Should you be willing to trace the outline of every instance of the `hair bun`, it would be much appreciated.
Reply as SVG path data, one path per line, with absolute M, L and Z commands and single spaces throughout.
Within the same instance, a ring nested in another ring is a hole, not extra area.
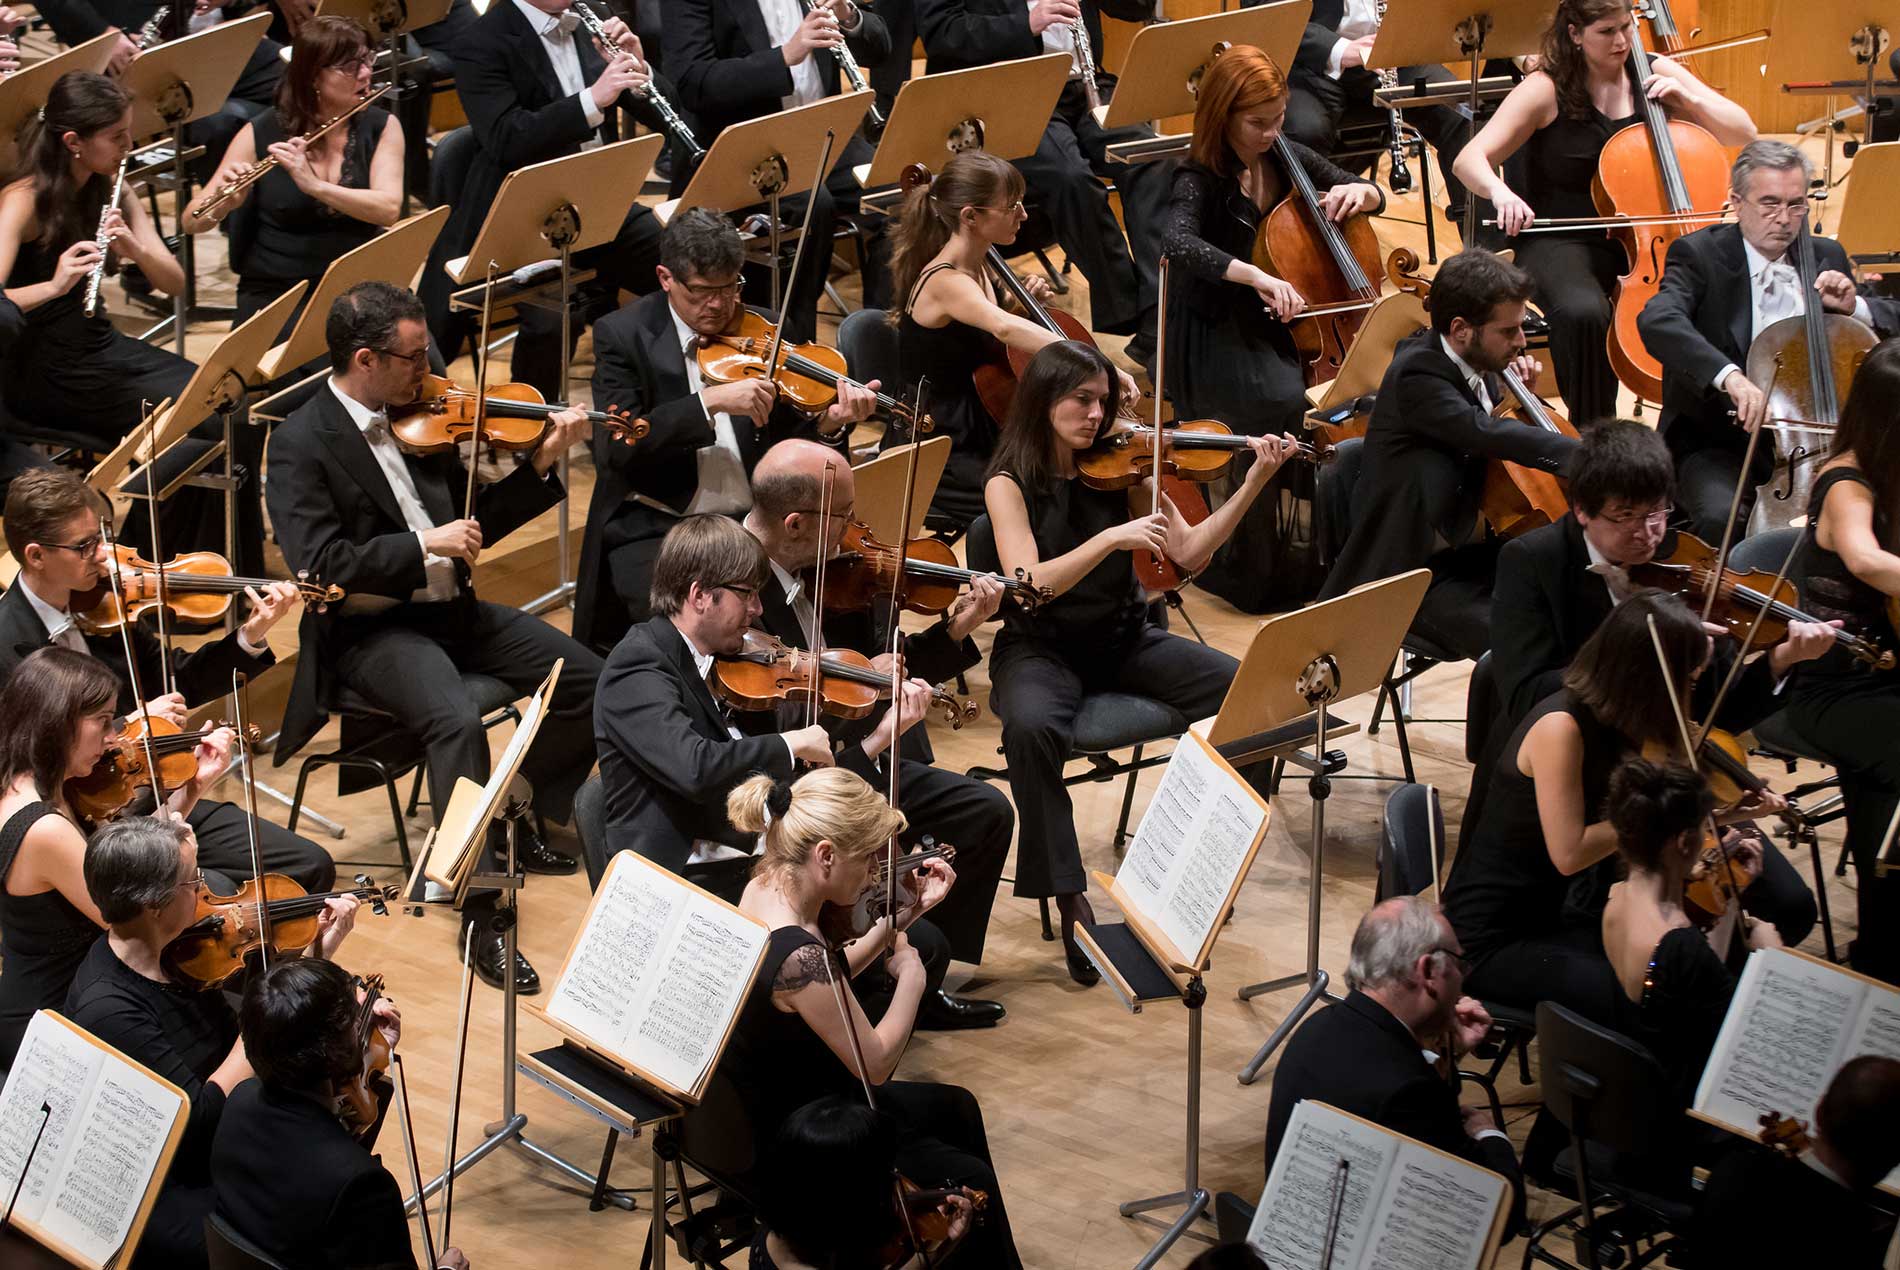
M 775 781 L 765 800 L 765 807 L 773 819 L 782 818 L 790 809 L 793 798 L 792 785 L 788 782 Z

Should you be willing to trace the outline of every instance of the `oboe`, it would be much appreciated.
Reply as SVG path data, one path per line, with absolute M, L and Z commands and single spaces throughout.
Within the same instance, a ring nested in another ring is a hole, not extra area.
M 110 198 L 102 210 L 99 226 L 95 236 L 95 242 L 101 257 L 89 276 L 84 306 L 85 316 L 94 316 L 98 310 L 100 293 L 106 269 L 110 241 L 106 228 L 109 215 L 119 206 L 129 154 L 119 163 Z
M 705 148 L 700 145 L 683 119 L 653 83 L 649 81 L 642 94 L 652 106 L 667 132 L 685 148 L 692 163 L 698 163 L 706 154 Z M 610 56 L 618 47 L 609 36 L 603 20 L 584 0 L 575 0 L 573 10 L 594 39 L 600 43 Z
M 840 67 L 853 92 L 867 91 L 869 86 L 860 65 L 846 43 L 842 41 L 832 50 Z M 886 123 L 884 117 L 874 103 L 867 114 L 868 128 L 873 133 L 880 132 Z M 811 12 L 810 0 L 800 0 L 802 12 Z
M 1071 24 L 1074 46 L 1074 59 L 1082 81 L 1089 109 L 1092 113 L 1101 107 L 1095 60 L 1085 21 L 1079 18 Z
M 1391 168 L 1389 185 L 1394 195 L 1408 192 L 1412 185 L 1412 178 L 1407 165 L 1403 113 L 1396 106 L 1389 109 L 1389 148 Z M 1377 73 L 1381 87 L 1389 92 L 1398 87 L 1398 74 L 1396 68 L 1381 68 Z M 1375 20 L 1382 26 L 1390 0 L 1375 0 Z
M 150 46 L 159 35 L 163 24 L 171 12 L 170 6 L 164 6 L 157 10 L 132 39 L 134 46 L 142 51 Z

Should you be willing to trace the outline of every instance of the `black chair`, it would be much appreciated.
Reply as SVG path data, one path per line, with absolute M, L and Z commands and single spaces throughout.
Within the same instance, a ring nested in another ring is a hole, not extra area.
M 206 1240 L 209 1270 L 288 1270 L 284 1264 L 270 1257 L 233 1228 L 222 1216 L 215 1212 L 206 1217 L 204 1228 Z
M 1495 669 L 1488 649 L 1474 665 L 1468 684 L 1467 699 L 1465 754 L 1468 761 L 1476 764 L 1482 755 L 1492 726 L 1496 721 L 1500 707 L 1497 691 Z
M 479 146 L 471 127 L 465 125 L 450 130 L 437 139 L 431 160 L 428 189 L 430 207 L 437 207 L 451 203 L 459 194 L 465 184 Z
M 681 1255 L 698 1268 L 723 1267 L 726 1258 L 752 1242 L 757 1229 L 756 1204 L 750 1176 L 756 1164 L 756 1137 L 745 1106 L 730 1078 L 717 1070 L 708 1082 L 704 1098 L 680 1120 L 655 1132 L 653 1151 L 674 1168 L 675 1188 L 660 1210 L 661 1198 L 655 1195 L 656 1220 L 662 1220 Z M 647 1270 L 651 1263 L 651 1242 L 646 1240 L 640 1270 Z M 688 1185 L 685 1167 L 690 1166 L 706 1181 Z M 713 1196 L 709 1206 L 694 1209 L 694 1200 Z
M 1168 755 L 1144 755 L 1146 747 L 1163 741 L 1177 740 L 1192 722 L 1168 704 L 1140 695 L 1111 691 L 1083 695 L 1073 725 L 1071 759 L 1087 759 L 1089 770 L 1063 778 L 1065 786 L 1127 778 L 1113 844 L 1119 849 L 1125 843 L 1138 772 L 1168 762 Z M 988 516 L 979 516 L 968 527 L 966 546 L 970 568 L 998 573 L 1002 570 Z M 983 780 L 1007 780 L 1008 768 L 979 765 L 966 769 L 966 775 Z M 1055 939 L 1046 900 L 1040 902 L 1044 939 Z M 1124 749 L 1133 751 L 1125 761 L 1110 756 Z
M 861 308 L 844 317 L 837 330 L 837 347 L 844 356 L 850 375 L 861 383 L 876 380 L 880 382 L 882 391 L 895 396 L 903 391 L 897 331 L 885 309 Z
M 1663 1136 L 1681 1121 L 1681 1113 L 1668 1096 L 1668 1081 L 1660 1064 L 1643 1046 L 1547 1000 L 1538 1006 L 1536 1020 L 1542 1053 L 1542 1095 L 1546 1109 L 1570 1131 L 1571 1146 L 1555 1161 L 1557 1175 L 1573 1184 L 1578 1203 L 1532 1230 L 1522 1264 L 1527 1270 L 1533 1261 L 1569 1268 L 1576 1263 L 1545 1250 L 1543 1241 L 1559 1230 L 1576 1226 L 1575 1254 L 1589 1270 L 1619 1266 L 1635 1270 L 1669 1254 L 1677 1242 L 1666 1235 L 1686 1228 L 1694 1213 L 1686 1201 L 1656 1193 L 1630 1181 L 1619 1166 L 1624 1162 L 1644 1160 L 1666 1146 Z
M 412 858 L 405 825 L 405 815 L 414 815 L 419 805 L 427 771 L 421 742 L 395 718 L 344 686 L 335 686 L 329 711 L 339 719 L 341 729 L 362 732 L 361 738 L 324 752 L 308 754 L 302 759 L 286 827 L 295 832 L 311 773 L 328 765 L 339 768 L 339 794 L 348 794 L 380 784 L 387 793 L 400 855 L 400 862 L 338 861 L 339 865 L 412 868 Z M 481 716 L 485 730 L 505 721 L 519 722 L 520 716 L 513 703 L 517 695 L 506 683 L 485 675 L 469 673 L 462 675 L 463 688 Z M 415 777 L 406 814 L 398 794 L 397 780 L 413 771 Z M 344 778 L 347 772 L 356 773 L 355 782 Z
M 1385 803 L 1378 861 L 1377 901 L 1395 896 L 1420 894 L 1434 882 L 1433 841 L 1437 843 L 1438 868 L 1443 868 L 1444 818 L 1435 786 L 1406 783 L 1394 790 Z M 1459 1077 L 1481 1087 L 1500 1126 L 1504 1123 L 1503 1108 L 1496 1086 L 1496 1079 L 1514 1052 L 1518 1055 L 1520 1081 L 1527 1086 L 1532 1083 L 1528 1058 L 1530 1042 L 1535 1039 L 1536 1021 L 1531 1012 L 1485 1000 L 1481 1002 L 1494 1021 L 1490 1037 L 1473 1053 L 1492 1062 L 1484 1073 L 1459 1069 Z

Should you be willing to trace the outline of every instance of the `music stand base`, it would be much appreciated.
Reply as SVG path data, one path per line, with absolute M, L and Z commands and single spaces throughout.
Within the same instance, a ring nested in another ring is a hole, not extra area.
M 1329 973 L 1323 969 L 1316 971 L 1305 993 L 1238 1075 L 1238 1081 L 1243 1085 L 1253 1084 L 1266 1061 L 1285 1040 L 1313 1006 L 1323 998 L 1335 1002 L 1342 999 L 1329 990 Z M 1244 1000 L 1308 982 L 1307 974 L 1303 973 L 1243 988 L 1239 997 Z
M 1184 1209 L 1137 1264 L 1136 1270 L 1151 1270 L 1197 1220 L 1209 1218 L 1210 1192 L 1199 1183 L 1200 1094 L 1202 1074 L 1202 1040 L 1205 991 L 1201 978 L 1191 979 L 1180 996 L 1188 1016 L 1186 1128 L 1184 1146 L 1184 1189 L 1168 1194 L 1125 1202 L 1118 1207 L 1121 1216 L 1128 1217 L 1181 1205 Z

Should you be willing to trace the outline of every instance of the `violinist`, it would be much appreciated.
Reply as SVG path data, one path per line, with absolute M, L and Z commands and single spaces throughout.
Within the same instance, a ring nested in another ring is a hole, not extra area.
M 277 88 L 275 106 L 243 126 L 226 150 L 215 173 L 183 214 L 185 231 L 199 233 L 223 222 L 230 230 L 231 265 L 238 277 L 234 326 L 270 304 L 302 279 L 314 287 L 333 261 L 398 221 L 401 203 L 405 137 L 384 109 L 371 105 L 314 141 L 305 137 L 351 110 L 370 90 L 374 53 L 366 30 L 353 19 L 323 15 L 303 23 L 293 43 L 290 64 Z M 267 158 L 278 165 L 251 187 L 223 200 L 218 196 L 227 184 Z
M 41 648 L 27 657 L 0 689 L 0 948 L 6 971 L 0 975 L 0 1068 L 10 1067 L 33 1011 L 60 1006 L 78 967 L 105 924 L 85 887 L 83 871 L 88 825 L 67 800 L 66 781 L 89 775 L 105 751 L 114 730 L 119 681 L 101 661 L 63 648 Z M 168 805 L 178 814 L 188 814 L 199 792 L 225 770 L 233 736 L 223 730 L 199 743 L 197 777 L 171 793 Z
M 889 677 L 887 609 L 877 604 L 868 614 L 825 610 L 823 639 L 815 638 L 816 605 L 809 591 L 820 552 L 830 559 L 855 512 L 855 482 L 849 465 L 829 449 L 807 440 L 781 441 L 763 456 L 754 474 L 754 506 L 742 523 L 763 546 L 770 572 L 760 591 L 760 626 L 792 648 L 846 648 L 872 656 L 872 665 Z M 948 942 L 950 957 L 973 964 L 980 963 L 996 887 L 1008 853 L 1015 819 L 1007 798 L 990 784 L 935 766 L 926 728 L 912 727 L 904 733 L 900 745 L 899 809 L 914 828 L 905 846 L 926 830 L 939 841 L 956 845 L 957 886 L 931 920 Z M 904 672 L 929 683 L 944 683 L 981 661 L 969 634 L 996 614 L 1002 589 L 993 579 L 978 578 L 963 603 L 930 628 L 902 637 Z M 958 1027 L 1001 1021 L 1001 1004 L 963 999 L 938 991 L 927 996 L 919 1010 L 920 1027 Z M 833 730 L 834 737 L 850 740 L 876 726 L 874 717 Z M 827 466 L 831 472 L 831 517 L 827 523 L 820 510 Z M 881 779 L 874 764 L 863 764 L 860 773 L 873 781 Z M 858 762 L 847 744 L 839 762 Z
M 145 712 L 181 729 L 192 707 L 229 694 L 234 671 L 253 679 L 275 663 L 267 634 L 298 602 L 297 588 L 285 582 L 249 591 L 250 612 L 236 630 L 191 651 L 165 647 L 147 622 L 135 622 L 126 633 L 89 633 L 79 625 L 74 596 L 96 597 L 108 583 L 108 555 L 100 532 L 103 501 L 67 468 L 44 468 L 21 475 L 8 491 L 4 517 L 7 546 L 20 569 L 15 581 L 0 598 L 0 678 L 19 673 L 24 653 L 50 645 L 92 656 L 116 681 L 111 707 L 116 718 Z M 208 868 L 229 879 L 251 877 L 248 817 L 235 803 L 200 798 L 187 814 Z M 267 820 L 257 822 L 263 870 L 288 875 L 308 892 L 329 891 L 335 879 L 335 862 L 322 847 Z M 126 665 L 126 637 L 137 665 Z M 136 681 L 148 698 L 141 703 L 132 689 Z M 167 673 L 176 690 L 165 688 Z
M 1630 266 L 1622 246 L 1600 229 L 1522 234 L 1537 219 L 1598 217 L 1592 191 L 1602 149 L 1613 135 L 1643 119 L 1629 64 L 1636 33 L 1629 0 L 1561 0 L 1544 38 L 1540 66 L 1515 87 L 1453 165 L 1454 173 L 1474 195 L 1494 204 L 1499 229 L 1512 240 L 1518 263 L 1536 279 L 1536 300 L 1548 320 L 1557 379 L 1572 420 L 1582 427 L 1617 413 L 1617 382 L 1605 348 L 1612 317 L 1611 290 Z M 1700 125 L 1725 147 L 1753 141 L 1757 130 L 1745 111 L 1666 57 L 1654 57 L 1647 94 L 1670 118 Z M 1526 189 L 1514 192 L 1496 171 L 1522 148 L 1527 152 Z
M 1781 141 L 1759 140 L 1745 147 L 1731 168 L 1730 201 L 1736 223 L 1713 225 L 1676 240 L 1670 247 L 1659 291 L 1644 309 L 1639 324 L 1645 342 L 1667 367 L 1660 429 L 1676 458 L 1683 521 L 1710 545 L 1720 543 L 1738 483 L 1744 486 L 1734 534 L 1745 534 L 1758 486 L 1770 478 L 1776 456 L 1771 434 L 1758 442 L 1750 471 L 1741 471 L 1750 432 L 1767 422 L 1767 397 L 1743 370 L 1752 340 L 1774 322 L 1807 312 L 1792 253 L 1807 212 L 1812 166 L 1800 149 Z M 1816 295 L 1827 312 L 1851 315 L 1885 335 L 1900 334 L 1900 302 L 1857 295 L 1850 262 L 1837 241 L 1815 237 Z
M 0 380 L 8 412 L 37 426 L 80 437 L 95 451 L 106 454 L 143 420 L 145 408 L 181 393 L 195 371 L 191 362 L 118 330 L 109 317 L 102 290 L 96 313 L 85 312 L 89 280 L 102 261 L 99 234 L 105 237 L 105 269 L 135 263 L 158 289 L 172 295 L 185 285 L 184 275 L 141 200 L 125 188 L 116 209 L 107 207 L 120 164 L 131 151 L 131 97 L 106 77 L 75 70 L 56 80 L 38 117 L 29 119 L 22 134 L 18 178 L 0 190 L 0 273 L 7 297 L 26 314 L 27 332 L 9 351 Z M 171 550 L 225 550 L 225 496 L 216 490 L 188 488 L 177 491 L 159 509 L 163 541 Z M 239 477 L 238 570 L 253 577 L 261 572 L 262 525 L 258 491 L 262 430 L 250 428 L 241 414 L 234 429 Z M 161 488 L 225 435 L 223 421 L 213 414 L 155 464 Z M 143 510 L 126 532 L 127 541 L 148 544 Z
M 893 1079 L 909 1040 L 925 981 L 923 966 L 901 927 L 894 935 L 882 919 L 870 934 L 833 955 L 818 933 L 824 905 L 854 902 L 881 857 L 880 850 L 906 823 L 868 783 L 851 771 L 835 768 L 805 774 L 793 783 L 760 773 L 730 791 L 725 808 L 738 831 L 761 839 L 764 851 L 741 898 L 740 909 L 772 929 L 766 954 L 732 1034 L 721 1071 L 743 1101 L 756 1144 L 769 1143 L 800 1106 L 828 1094 L 862 1101 L 868 1084 L 877 1107 L 896 1121 L 898 1170 L 922 1186 L 968 1186 L 988 1194 L 986 1212 L 945 1265 L 987 1268 L 1021 1266 L 989 1150 L 980 1104 L 972 1093 L 954 1085 Z M 851 981 L 886 945 L 897 991 L 879 1019 L 869 1018 Z M 918 912 L 929 910 L 948 891 L 950 870 L 940 861 L 927 865 Z
M 701 375 L 697 357 L 703 337 L 736 333 L 748 311 L 740 299 L 744 244 L 733 226 L 715 211 L 684 208 L 671 219 L 661 241 L 660 291 L 634 301 L 595 324 L 593 398 L 596 408 L 620 408 L 649 422 L 652 431 L 633 448 L 602 438 L 593 447 L 597 474 L 578 573 L 574 632 L 584 643 L 610 647 L 631 624 L 649 617 L 648 594 L 659 543 L 681 516 L 705 513 L 742 516 L 751 505 L 750 474 L 760 455 L 779 439 L 805 436 L 842 450 L 853 425 L 872 413 L 872 393 L 856 384 L 841 384 L 836 402 L 813 418 L 780 399 L 773 382 L 759 377 L 712 384 Z
M 1161 551 L 1189 572 L 1204 565 L 1291 451 L 1292 437 L 1250 439 L 1254 461 L 1233 497 L 1193 527 L 1145 480 L 1124 491 L 1093 490 L 1077 476 L 1076 459 L 1102 436 L 1118 413 L 1122 389 L 1105 356 L 1091 346 L 1064 340 L 1037 353 L 1019 386 L 984 491 L 1002 571 L 1025 570 L 1055 597 L 1029 613 L 1012 609 L 993 645 L 991 676 L 1012 792 L 1021 824 L 1015 894 L 1057 898 L 1066 964 L 1071 979 L 1089 987 L 1100 978 L 1073 938 L 1076 922 L 1093 920 L 1070 800 L 1062 779 L 1077 705 L 1085 691 L 1126 690 L 1167 703 L 1192 721 L 1217 711 L 1238 667 L 1234 658 L 1197 641 L 1170 634 L 1155 623 L 1134 571 L 1132 551 Z
M 1850 631 L 1872 636 L 1891 648 L 1900 647 L 1894 616 L 1900 589 L 1900 442 L 1893 423 L 1900 414 L 1900 339 L 1887 339 L 1863 361 L 1841 416 L 1840 429 L 1808 503 L 1808 526 L 1790 571 L 1805 607 L 1819 616 L 1841 620 Z M 1857 671 L 1840 652 L 1830 652 L 1798 675 L 1789 706 L 1789 722 L 1837 766 L 1847 807 L 1847 842 L 1858 869 L 1859 936 L 1849 955 L 1855 968 L 1892 984 L 1900 981 L 1900 873 L 1880 877 L 1873 859 L 1900 800 L 1900 748 L 1892 743 L 1900 716 L 1900 674 Z
M 238 1017 L 244 1051 L 255 1074 L 229 1094 L 211 1146 L 210 1171 L 218 1215 L 239 1235 L 288 1270 L 364 1270 L 416 1266 L 400 1185 L 372 1151 L 382 1125 L 381 1116 L 358 1138 L 337 1113 L 342 1090 L 359 1076 L 365 1059 L 358 1029 L 361 990 L 344 969 L 320 957 L 279 960 L 247 981 Z M 400 1015 L 385 997 L 373 1005 L 373 1022 L 394 1046 L 401 1032 Z M 462 1270 L 468 1264 L 457 1249 L 448 1249 L 439 1263 Z M 288 1152 L 298 1161 L 294 1184 L 287 1185 L 282 1166 Z
M 215 1200 L 209 1169 L 212 1143 L 227 1097 L 252 1074 L 235 1011 L 221 992 L 176 982 L 162 961 L 165 948 L 195 920 L 203 878 L 190 828 L 176 819 L 130 817 L 111 823 L 94 835 L 85 853 L 84 876 L 88 895 L 109 927 L 80 965 L 62 1012 L 77 1025 L 184 1091 L 190 1105 L 186 1128 L 154 1206 L 131 1270 L 185 1270 L 206 1265 L 204 1226 Z M 343 895 L 327 900 L 312 953 L 330 960 L 355 923 L 356 899 Z
M 1479 514 L 1486 460 L 1503 459 L 1542 471 L 1561 474 L 1577 446 L 1577 440 L 1492 413 L 1508 396 L 1500 377 L 1508 369 L 1534 391 L 1539 365 L 1525 351 L 1524 318 L 1533 280 L 1505 260 L 1483 249 L 1465 249 L 1446 261 L 1432 282 L 1431 327 L 1400 342 L 1381 384 L 1365 440 L 1363 469 L 1351 494 L 1352 526 L 1344 547 L 1333 564 L 1320 598 L 1333 598 L 1365 583 L 1423 566 L 1431 568 L 1435 578 L 1413 626 L 1472 660 L 1489 645 L 1488 603 L 1497 545 L 1484 535 Z
M 920 185 L 907 192 L 899 221 L 891 235 L 893 295 L 901 299 L 890 317 L 897 328 L 901 377 L 908 389 L 927 377 L 930 398 L 926 405 L 941 435 L 951 438 L 952 449 L 932 503 L 934 513 L 961 526 L 982 512 L 984 470 L 998 444 L 999 431 L 972 379 L 978 367 L 993 359 L 992 340 L 1030 354 L 1063 337 L 1001 304 L 984 262 L 992 248 L 1012 245 L 1026 219 L 1024 179 L 1012 165 L 979 149 L 953 157 L 927 186 Z M 1053 295 L 1042 278 L 1030 277 L 1022 285 L 1038 304 Z M 1116 369 L 1122 401 L 1137 402 L 1140 393 L 1131 377 Z
M 475 491 L 473 509 L 467 507 L 468 472 L 455 451 L 420 457 L 403 453 L 391 431 L 391 417 L 416 401 L 426 371 L 429 346 L 421 302 L 405 289 L 367 281 L 341 294 L 326 319 L 331 376 L 274 431 L 270 443 L 272 520 L 288 565 L 342 587 L 352 597 L 370 595 L 396 602 L 373 613 L 333 605 L 324 613 L 306 610 L 300 632 L 301 652 L 273 761 L 280 763 L 310 741 L 327 719 L 334 690 L 342 684 L 420 738 L 427 761 L 431 804 L 445 811 L 457 778 L 486 781 L 491 761 L 488 739 L 462 677 L 471 671 L 501 680 L 522 696 L 537 689 L 557 659 L 566 663 L 548 704 L 549 712 L 520 768 L 538 812 L 548 821 L 568 822 L 574 795 L 593 764 L 588 726 L 600 660 L 576 641 L 522 610 L 478 599 L 471 570 L 482 549 L 553 506 L 566 494 L 554 465 L 588 428 L 584 412 L 571 408 L 549 415 L 544 438 L 511 473 Z M 475 969 L 494 988 L 511 972 L 524 993 L 539 990 L 539 977 L 522 954 L 504 971 L 505 939 L 488 921 L 496 895 L 478 892 L 463 911 L 464 925 L 476 925 Z M 552 850 L 524 825 L 516 857 L 529 872 L 568 873 L 579 866 L 574 858 Z M 345 718 L 343 743 L 350 744 L 362 720 Z

